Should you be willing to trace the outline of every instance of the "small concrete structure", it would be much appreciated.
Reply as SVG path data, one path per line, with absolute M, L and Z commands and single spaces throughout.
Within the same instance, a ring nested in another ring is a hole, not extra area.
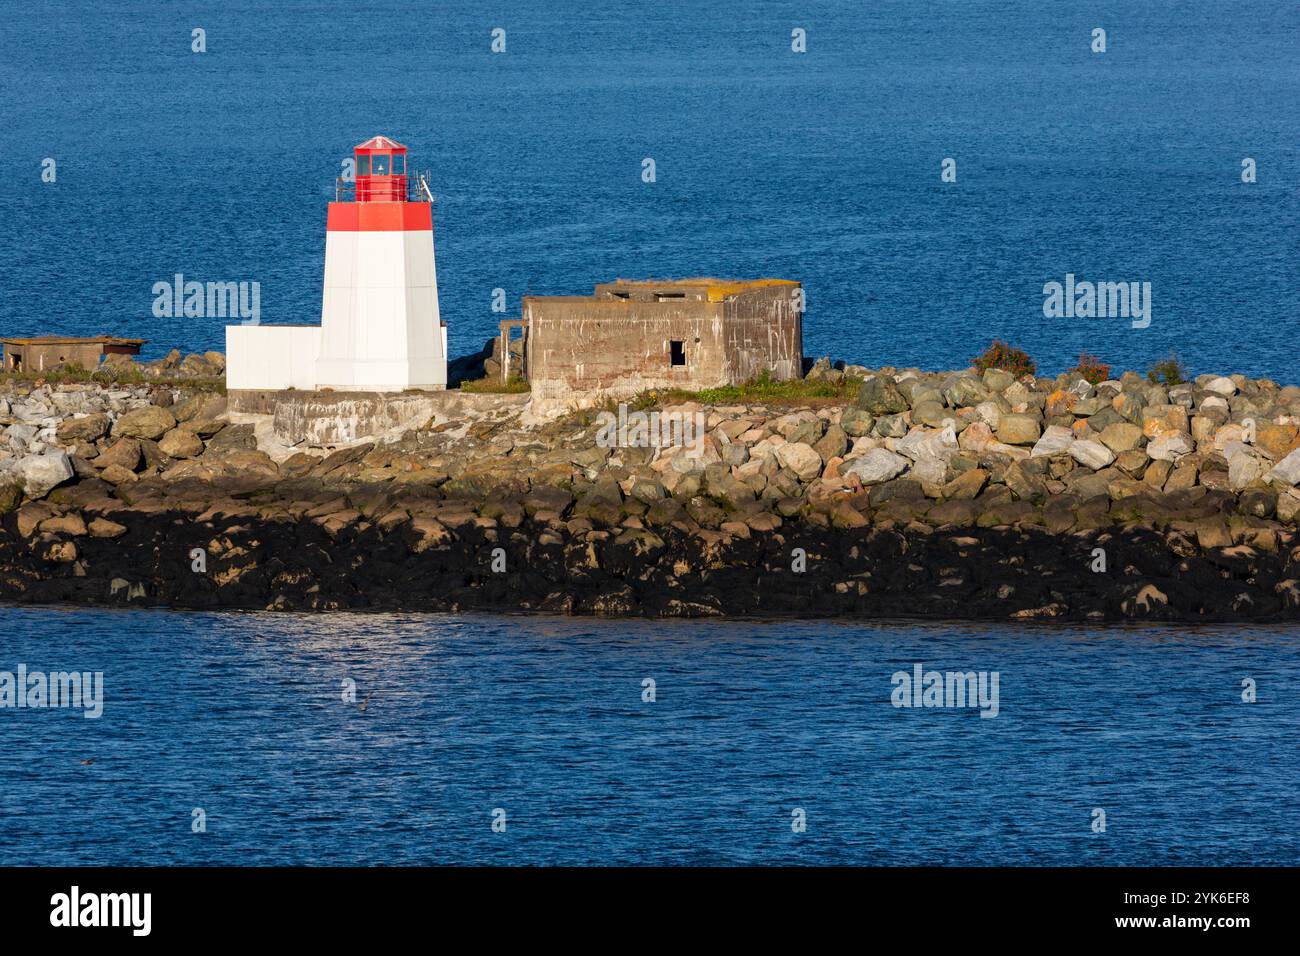
M 39 371 L 73 363 L 90 370 L 97 368 L 103 356 L 111 354 L 138 355 L 145 340 L 120 338 L 107 336 L 87 337 L 68 337 L 46 336 L 30 338 L 2 338 L 4 356 L 3 363 L 4 369 L 10 371 L 26 370 Z
M 521 303 L 527 343 L 527 376 L 534 401 L 551 405 L 568 401 L 583 405 L 601 397 L 629 397 L 645 390 L 679 388 L 692 390 L 743 383 L 768 370 L 777 381 L 802 377 L 802 289 L 797 281 L 774 279 L 732 281 L 702 278 L 658 281 L 617 281 L 597 285 L 592 296 L 526 296 Z
M 432 199 L 423 178 L 408 178 L 406 146 L 379 135 L 355 147 L 356 183 L 339 186 L 339 200 L 328 206 L 321 326 L 240 325 L 227 327 L 227 388 L 232 390 L 325 389 L 378 392 L 445 389 L 447 381 L 446 327 L 440 322 L 432 224 Z M 354 189 L 353 201 L 341 201 L 344 187 Z

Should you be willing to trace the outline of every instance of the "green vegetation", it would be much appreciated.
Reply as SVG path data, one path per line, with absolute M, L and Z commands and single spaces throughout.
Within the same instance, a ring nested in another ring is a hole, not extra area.
M 643 393 L 636 401 L 637 407 L 649 407 L 653 405 L 686 401 L 695 401 L 705 404 L 727 404 L 740 403 L 769 404 L 823 404 L 835 402 L 852 402 L 856 398 L 862 379 L 854 377 L 842 377 L 838 382 L 822 379 L 796 379 L 784 381 L 774 380 L 770 371 L 764 371 L 758 377 L 740 385 L 731 385 L 697 391 L 675 390 Z
M 1007 372 L 1018 378 L 1036 373 L 1036 363 L 1022 350 L 1015 348 L 1000 340 L 994 340 L 985 352 L 971 360 L 976 369 L 982 373 L 990 369 L 999 369 Z
M 17 383 L 56 385 L 74 383 L 100 384 L 105 386 L 118 385 L 166 384 L 171 386 L 225 394 L 225 376 L 207 377 L 173 376 L 165 373 L 158 377 L 146 376 L 140 365 L 133 363 L 105 364 L 93 371 L 86 369 L 75 362 L 37 371 L 21 369 L 0 371 L 0 384 Z
M 530 387 L 527 381 L 513 374 L 505 383 L 501 382 L 497 376 L 489 376 L 482 379 L 461 382 L 459 389 L 465 392 L 487 394 L 520 394 L 530 392 Z
M 1147 371 L 1147 379 L 1153 383 L 1171 386 L 1182 384 L 1188 381 L 1188 371 L 1183 367 L 1175 354 L 1171 353 L 1167 359 L 1158 362 Z

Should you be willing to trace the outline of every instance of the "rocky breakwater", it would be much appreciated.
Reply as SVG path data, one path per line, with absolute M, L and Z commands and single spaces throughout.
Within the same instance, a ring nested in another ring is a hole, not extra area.
M 1017 379 L 1000 370 L 941 373 L 821 365 L 813 371 L 842 397 L 790 402 L 684 403 L 655 410 L 704 423 L 695 447 L 605 447 L 601 421 L 591 412 L 528 428 L 511 413 L 411 430 L 391 444 L 315 449 L 260 447 L 256 423 L 231 422 L 223 397 L 172 386 L 22 385 L 0 392 L 0 595 L 8 601 L 295 609 L 491 609 L 620 615 L 925 616 L 956 619 L 1241 621 L 1300 619 L 1300 490 L 1300 387 L 1214 374 L 1168 388 L 1130 373 L 1095 385 L 1076 375 Z

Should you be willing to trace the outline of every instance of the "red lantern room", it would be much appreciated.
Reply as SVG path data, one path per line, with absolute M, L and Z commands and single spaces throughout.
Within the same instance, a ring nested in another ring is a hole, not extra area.
M 368 202 L 407 202 L 407 147 L 383 136 L 376 136 L 355 147 L 355 201 L 359 203 Z

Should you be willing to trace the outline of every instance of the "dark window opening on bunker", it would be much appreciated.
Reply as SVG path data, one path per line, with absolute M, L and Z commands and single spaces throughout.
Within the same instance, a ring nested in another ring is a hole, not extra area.
M 656 301 L 662 301 L 672 299 L 685 299 L 685 292 L 675 292 L 671 293 L 663 292 L 656 292 Z
M 684 366 L 686 363 L 684 347 L 683 341 L 677 340 L 670 340 L 671 366 Z
M 630 294 L 626 292 L 613 292 L 614 297 L 624 300 L 629 300 Z

